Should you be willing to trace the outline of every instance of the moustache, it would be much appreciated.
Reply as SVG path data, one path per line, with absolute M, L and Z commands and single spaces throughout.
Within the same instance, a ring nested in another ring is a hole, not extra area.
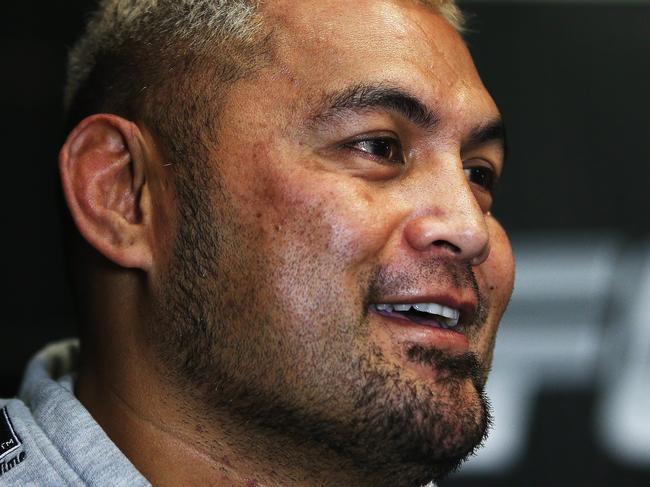
M 367 311 L 370 304 L 379 302 L 382 296 L 393 296 L 417 294 L 419 290 L 430 287 L 430 282 L 435 282 L 436 288 L 467 292 L 468 290 L 472 292 L 477 304 L 476 310 L 465 325 L 466 332 L 470 333 L 478 329 L 486 321 L 489 308 L 486 297 L 481 291 L 475 274 L 470 264 L 456 261 L 448 258 L 434 257 L 414 266 L 404 266 L 396 269 L 385 265 L 377 265 L 370 274 L 364 307 Z

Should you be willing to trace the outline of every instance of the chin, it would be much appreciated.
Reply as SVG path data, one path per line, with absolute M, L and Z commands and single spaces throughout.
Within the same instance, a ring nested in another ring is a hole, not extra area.
M 377 478 L 375 485 L 396 487 L 422 485 L 433 480 L 439 480 L 455 470 L 481 446 L 487 435 L 491 421 L 490 405 L 477 378 L 476 359 L 471 356 L 447 358 L 440 354 L 429 354 L 429 359 L 438 362 L 433 379 L 415 378 L 404 369 L 393 369 L 389 372 L 380 372 L 378 368 L 368 366 L 365 385 L 359 392 L 357 400 L 356 418 L 349 429 L 355 432 L 355 443 L 350 445 L 350 452 L 369 474 Z

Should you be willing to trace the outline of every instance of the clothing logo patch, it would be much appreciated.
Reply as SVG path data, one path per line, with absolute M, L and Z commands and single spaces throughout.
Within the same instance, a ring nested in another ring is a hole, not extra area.
M 14 452 L 21 447 L 22 443 L 20 439 L 15 431 L 8 415 L 7 409 L 5 406 L 0 412 L 0 460 Z

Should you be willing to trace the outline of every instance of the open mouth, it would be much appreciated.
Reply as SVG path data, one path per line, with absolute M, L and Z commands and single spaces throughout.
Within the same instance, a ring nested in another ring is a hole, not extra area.
M 447 329 L 458 331 L 460 318 L 460 311 L 456 309 L 441 305 L 437 303 L 415 303 L 411 304 L 374 304 L 370 307 L 379 314 L 385 316 L 393 318 L 407 320 L 417 324 L 438 328 Z

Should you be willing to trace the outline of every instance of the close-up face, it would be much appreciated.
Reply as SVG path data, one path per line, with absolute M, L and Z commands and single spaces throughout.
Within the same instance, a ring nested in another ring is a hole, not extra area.
M 461 37 L 441 16 L 414 1 L 322 1 L 314 2 L 274 2 L 263 12 L 274 33 L 274 63 L 233 86 L 224 102 L 205 173 L 187 179 L 198 186 L 179 188 L 179 227 L 171 262 L 158 259 L 155 287 L 161 311 L 156 323 L 168 322 L 173 331 L 160 339 L 165 358 L 178 357 L 170 366 L 192 379 L 218 411 L 225 410 L 290 437 L 300 434 L 361 464 L 389 486 L 444 474 L 481 442 L 489 419 L 483 391 L 498 325 L 512 291 L 514 265 L 508 238 L 492 213 L 492 187 L 503 171 L 504 147 L 499 112 L 481 81 Z

